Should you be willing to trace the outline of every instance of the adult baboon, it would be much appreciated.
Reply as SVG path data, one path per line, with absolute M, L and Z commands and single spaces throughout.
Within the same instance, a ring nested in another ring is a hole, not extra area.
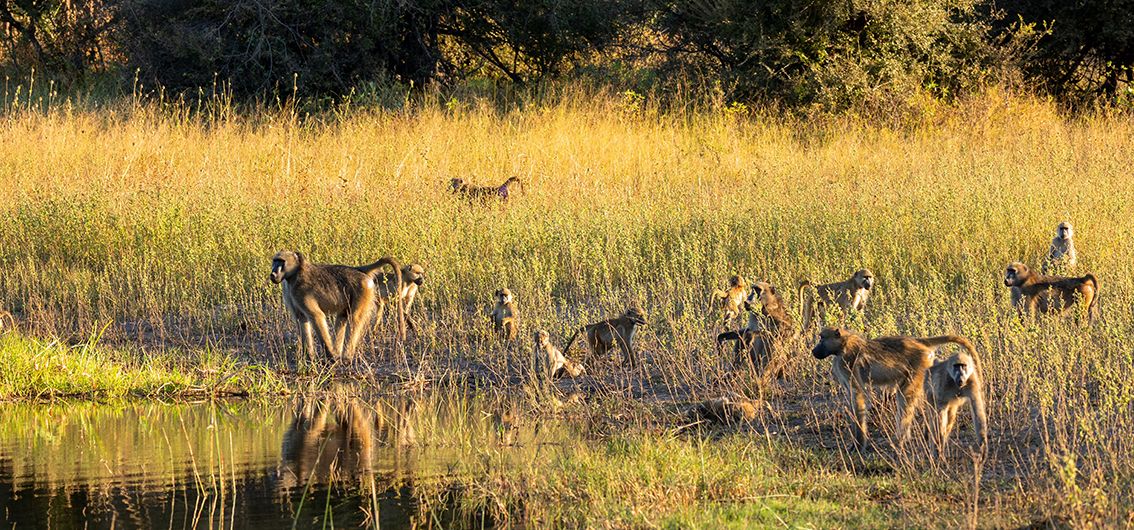
M 624 362 L 633 367 L 639 364 L 638 356 L 633 347 L 633 340 L 637 326 L 646 326 L 646 317 L 639 305 L 635 304 L 630 306 L 622 316 L 583 326 L 572 335 L 563 351 L 568 352 L 579 333 L 585 333 L 586 343 L 593 356 L 602 357 L 617 345 L 621 349 L 624 356 Z
M 814 286 L 814 297 L 809 296 L 809 287 L 813 286 L 807 279 L 801 282 L 799 288 L 799 294 L 802 306 L 803 330 L 811 329 L 813 323 L 814 313 L 818 313 L 821 320 L 825 320 L 827 305 L 832 304 L 838 305 L 845 317 L 853 310 L 861 314 L 864 310 L 875 282 L 874 274 L 869 269 L 860 269 L 853 274 L 851 278 L 845 281 Z
M 500 186 L 470 186 L 462 178 L 453 178 L 450 185 L 453 192 L 470 200 L 480 200 L 482 201 L 495 198 L 505 201 L 510 197 L 512 186 L 518 186 L 522 188 L 522 183 L 518 177 L 513 176 L 508 179 Z
M 1012 262 L 1006 269 L 1004 283 L 1008 287 L 1018 290 L 1020 298 L 1014 301 L 1021 318 L 1026 314 L 1033 317 L 1040 313 L 1050 313 L 1065 314 L 1070 308 L 1081 300 L 1086 306 L 1089 320 L 1095 319 L 1099 285 L 1097 278 L 1090 273 L 1080 277 L 1067 277 L 1040 275 L 1033 272 L 1021 262 Z
M 896 418 L 899 447 L 908 439 L 914 415 L 924 398 L 926 377 L 938 346 L 950 343 L 958 344 L 973 352 L 971 344 L 962 337 L 950 335 L 926 338 L 899 336 L 868 339 L 844 329 L 826 328 L 821 331 L 819 342 L 811 351 L 818 360 L 836 356 L 832 366 L 833 375 L 846 390 L 852 406 L 856 425 L 855 436 L 858 447 L 864 447 L 868 437 L 868 418 L 870 394 L 873 388 L 896 388 L 898 405 Z
M 367 326 L 376 298 L 375 272 L 383 266 L 390 266 L 397 280 L 396 291 L 401 292 L 401 276 L 397 274 L 400 268 L 392 257 L 384 257 L 371 264 L 359 267 L 317 264 L 307 261 L 303 254 L 290 251 L 281 251 L 273 257 L 270 279 L 273 283 L 282 284 L 283 302 L 297 322 L 301 337 L 301 347 L 312 360 L 314 355 L 314 331 L 317 330 L 329 358 L 333 360 L 340 357 L 351 360 Z M 405 333 L 404 311 L 398 303 L 398 339 L 404 341 Z M 335 339 L 331 338 L 327 317 L 336 318 Z M 343 348 L 349 323 L 349 338 Z

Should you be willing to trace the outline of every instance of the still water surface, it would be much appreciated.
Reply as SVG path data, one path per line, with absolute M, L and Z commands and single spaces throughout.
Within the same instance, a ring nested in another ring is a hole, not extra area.
M 485 518 L 453 508 L 443 480 L 477 445 L 491 442 L 474 434 L 500 432 L 492 414 L 465 403 L 447 406 L 413 400 L 338 398 L 305 398 L 272 402 L 240 401 L 196 403 L 127 402 L 109 403 L 77 402 L 0 404 L 0 528 L 367 528 L 479 527 L 492 525 Z M 463 442 L 439 444 L 445 433 L 462 433 Z

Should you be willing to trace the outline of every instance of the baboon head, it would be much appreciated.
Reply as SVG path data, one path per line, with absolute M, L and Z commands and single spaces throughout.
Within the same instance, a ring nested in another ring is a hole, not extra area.
M 550 340 L 549 335 L 545 330 L 540 329 L 533 332 L 536 347 L 538 348 L 543 347 L 548 344 Z
M 270 278 L 272 282 L 278 284 L 287 279 L 294 278 L 304 260 L 304 256 L 300 253 L 289 251 L 280 251 L 273 257 Z
M 1066 221 L 1062 221 L 1057 227 L 1057 238 L 1067 241 L 1073 239 L 1073 229 L 1072 224 Z
M 499 289 L 494 292 L 494 296 L 498 304 L 507 304 L 512 302 L 513 298 L 512 292 L 507 287 Z
M 461 191 L 465 186 L 463 179 L 459 178 L 451 178 L 451 187 L 452 191 Z
M 410 264 L 404 266 L 402 270 L 403 283 L 413 283 L 419 286 L 423 285 L 424 277 L 424 270 L 422 266 L 418 264 Z
M 875 283 L 875 279 L 873 273 L 867 269 L 862 269 L 855 272 L 853 277 L 853 281 L 856 286 L 861 289 L 870 290 Z
M 848 330 L 837 328 L 824 328 L 820 333 L 818 344 L 813 348 L 812 353 L 815 358 L 820 359 L 824 359 L 833 355 L 842 355 L 846 345 L 847 340 L 852 334 Z
M 1031 273 L 1027 266 L 1020 262 L 1012 262 L 1006 269 L 1004 281 L 1005 286 L 1012 287 L 1017 287 L 1022 285 L 1026 279 Z
M 734 275 L 728 279 L 728 284 L 729 288 L 742 288 L 747 287 L 748 283 L 744 277 L 739 275 Z
M 973 366 L 971 360 L 968 355 L 961 354 L 956 357 L 949 369 L 949 375 L 953 382 L 959 387 L 963 387 L 967 382 L 973 373 Z
M 646 316 L 642 308 L 637 304 L 633 304 L 628 308 L 623 317 L 626 318 L 639 325 L 645 326 L 647 325 Z
M 751 285 L 748 297 L 745 301 L 745 308 L 749 311 L 753 311 L 759 306 L 755 305 L 759 302 L 764 305 L 769 305 L 770 300 L 765 297 L 774 297 L 778 295 L 774 286 L 765 281 L 757 281 Z

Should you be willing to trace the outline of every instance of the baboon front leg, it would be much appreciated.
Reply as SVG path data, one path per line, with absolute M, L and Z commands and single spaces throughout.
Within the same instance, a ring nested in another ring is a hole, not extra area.
M 978 440 L 982 450 L 987 447 L 987 422 L 986 411 L 982 391 L 978 386 L 973 389 L 969 402 L 973 418 L 974 426 Z
M 347 320 L 346 316 L 336 317 L 335 326 L 335 340 L 336 348 L 340 354 L 344 352 L 344 348 L 347 328 Z
M 336 347 L 331 335 L 326 315 L 320 309 L 316 308 L 311 313 L 313 323 L 326 350 L 328 358 L 333 361 L 337 359 L 341 353 Z
M 953 407 L 947 406 L 940 411 L 938 422 L 938 440 L 939 452 L 944 453 L 948 440 L 948 438 L 953 426 Z
M 867 397 L 865 392 L 858 389 L 848 388 L 856 426 L 855 436 L 856 442 L 859 448 L 865 448 L 868 435 L 868 414 Z
M 614 337 L 617 341 L 623 354 L 624 362 L 628 363 L 631 368 L 637 367 L 639 365 L 637 355 L 632 346 L 632 336 L 625 338 L 619 333 L 613 333 Z
M 297 318 L 297 323 L 299 330 L 299 350 L 304 353 L 309 361 L 314 361 L 316 356 L 314 340 L 314 329 L 311 320 L 305 316 L 301 316 Z

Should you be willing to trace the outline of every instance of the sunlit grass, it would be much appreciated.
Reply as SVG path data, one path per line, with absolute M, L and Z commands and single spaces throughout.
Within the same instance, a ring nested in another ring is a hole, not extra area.
M 267 276 L 270 256 L 282 247 L 301 251 L 318 262 L 364 263 L 386 254 L 424 265 L 428 276 L 415 308 L 422 329 L 409 346 L 416 365 L 443 372 L 458 359 L 499 371 L 525 363 L 526 347 L 506 351 L 490 340 L 482 313 L 494 289 L 506 285 L 515 291 L 526 330 L 545 327 L 559 345 L 574 327 L 641 301 L 652 324 L 639 337 L 648 369 L 629 378 L 700 397 L 738 389 L 721 377 L 727 362 L 712 352 L 715 321 L 707 296 L 735 272 L 772 281 L 798 311 L 797 280 L 834 281 L 865 265 L 880 279 L 866 319 L 869 334 L 966 334 L 981 352 L 990 388 L 993 450 L 989 467 L 1027 480 L 993 489 L 1056 493 L 1059 500 L 1039 508 L 1089 521 L 1124 521 L 1134 492 L 1134 427 L 1130 419 L 1134 354 L 1127 336 L 1134 327 L 1133 220 L 1134 123 L 1123 113 L 1062 117 L 1051 104 L 995 91 L 951 106 L 929 109 L 919 121 L 896 124 L 888 116 L 786 117 L 763 111 L 663 113 L 649 100 L 628 108 L 621 98 L 580 91 L 543 104 L 504 109 L 471 95 L 452 106 L 425 101 L 395 112 L 361 110 L 304 120 L 284 108 L 242 116 L 230 110 L 194 117 L 188 110 L 127 102 L 94 110 L 59 103 L 45 111 L 10 110 L 0 124 L 0 268 L 0 304 L 17 314 L 33 336 L 85 339 L 111 321 L 104 340 L 194 357 L 201 343 L 227 341 L 224 349 L 275 366 L 294 350 L 293 329 Z M 1102 319 L 1092 328 L 1068 321 L 1022 326 L 1014 317 L 999 275 L 1009 261 L 1039 262 L 1056 223 L 1066 218 L 1076 225 L 1081 270 L 1100 278 Z M 3 352 L 26 369 L 12 372 L 9 396 L 83 392 L 78 382 L 102 354 L 21 339 Z M 524 180 L 525 192 L 507 205 L 469 206 L 446 191 L 449 177 L 493 185 L 514 174 Z M 800 353 L 788 399 L 835 403 L 824 365 Z M 80 356 L 69 373 L 24 376 L 37 357 Z M 846 421 L 826 404 L 815 411 L 820 421 Z M 583 359 L 599 378 L 611 372 L 605 360 Z M 180 373 L 168 383 L 183 388 L 203 385 Z M 162 388 L 161 377 L 146 375 L 142 389 Z

